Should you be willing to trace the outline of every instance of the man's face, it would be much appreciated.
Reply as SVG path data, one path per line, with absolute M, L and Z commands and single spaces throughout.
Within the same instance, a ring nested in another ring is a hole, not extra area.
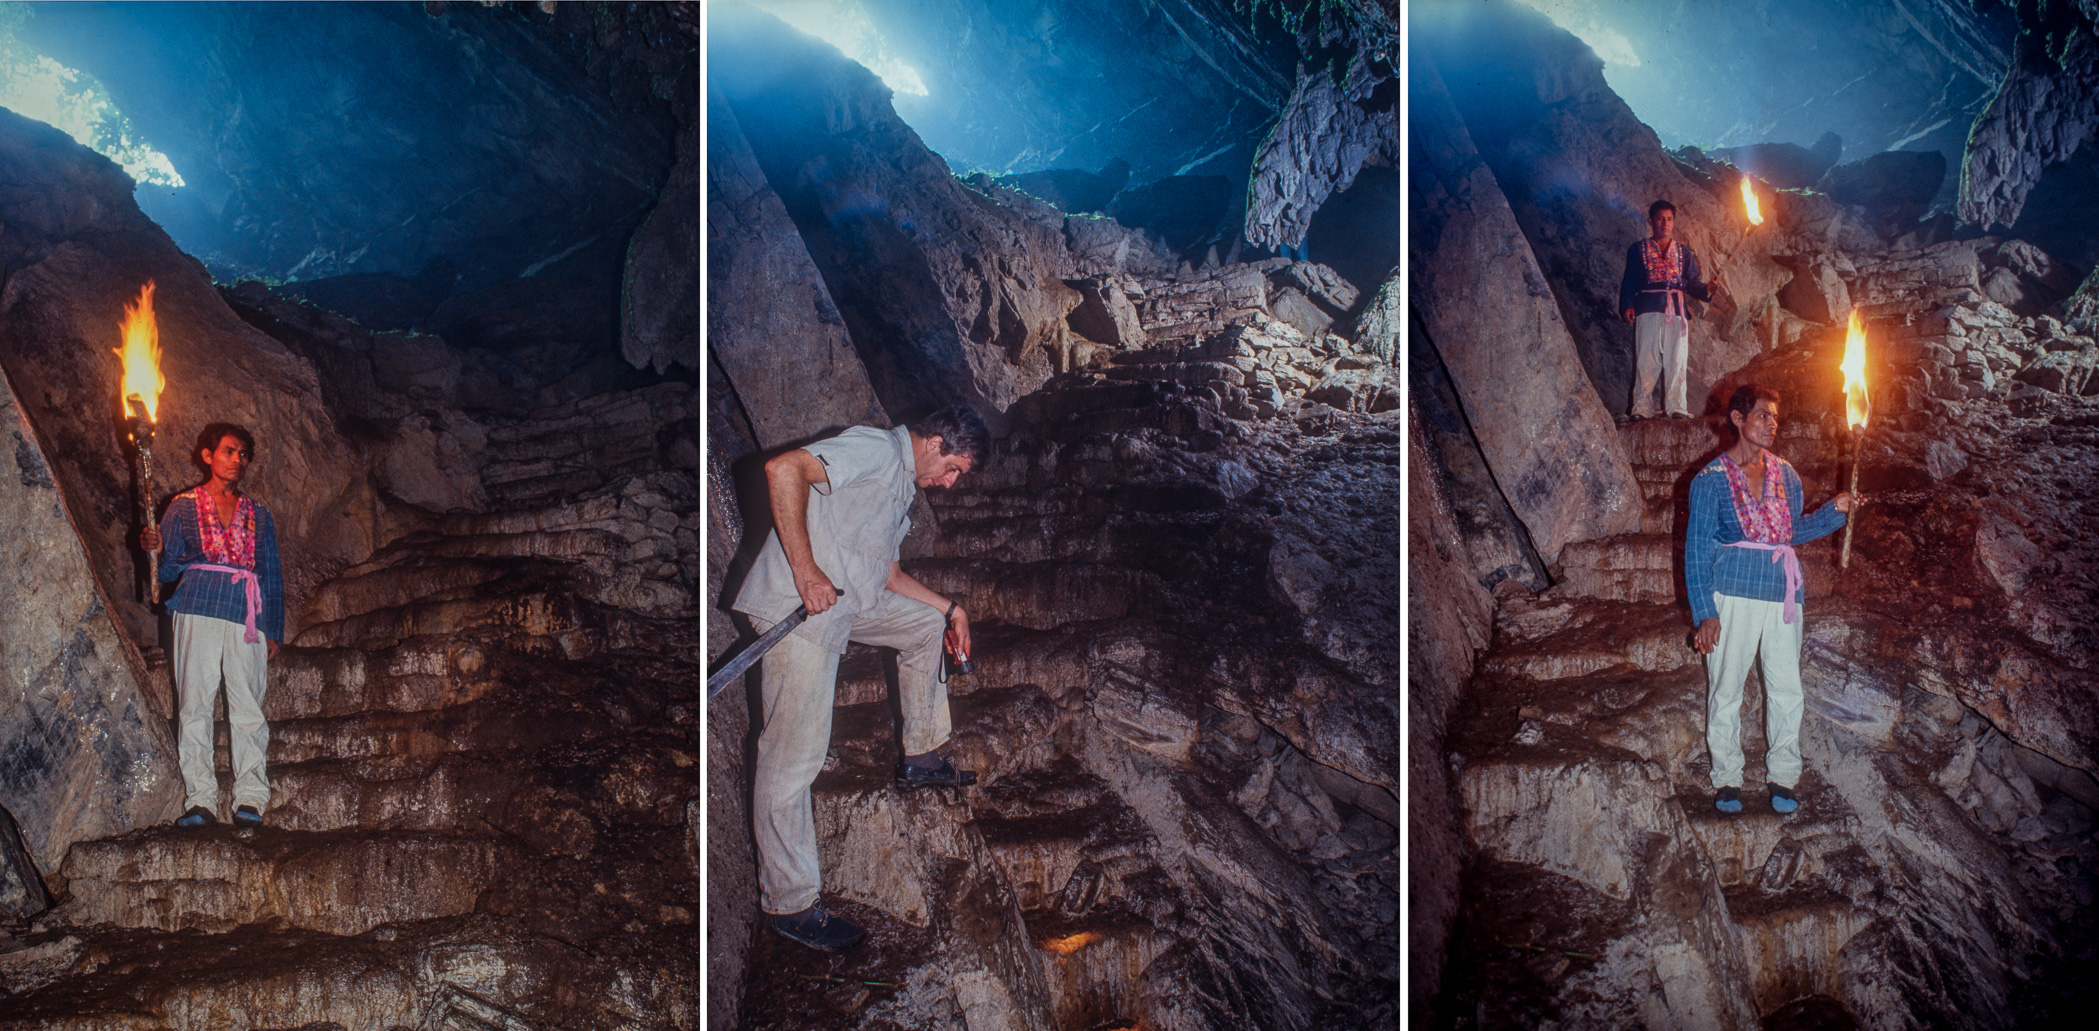
M 1742 438 L 1753 446 L 1768 449 L 1774 444 L 1778 425 L 1777 403 L 1760 399 L 1748 415 L 1730 412 L 1730 417 L 1740 431 Z
M 970 471 L 974 461 L 966 454 L 941 454 L 943 439 L 937 435 L 919 439 L 915 450 L 915 483 L 922 488 L 934 487 L 951 488 L 961 476 Z
M 239 438 L 228 434 L 222 437 L 216 449 L 200 452 L 215 479 L 231 484 L 238 482 L 252 456 L 243 446 Z
M 1675 211 L 1668 209 L 1663 209 L 1650 216 L 1649 220 L 1654 239 L 1661 241 L 1672 239 L 1675 217 Z

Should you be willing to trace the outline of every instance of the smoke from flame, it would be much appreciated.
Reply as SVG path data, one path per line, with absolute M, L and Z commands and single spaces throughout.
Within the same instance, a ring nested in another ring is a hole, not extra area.
M 150 279 L 142 289 L 137 302 L 125 305 L 125 317 L 121 325 L 124 347 L 115 350 L 122 360 L 123 372 L 120 397 L 127 400 L 126 415 L 130 414 L 128 399 L 139 396 L 150 421 L 157 422 L 157 400 L 166 382 L 160 371 L 157 326 L 152 303 L 155 286 Z
M 1867 421 L 1871 409 L 1864 377 L 1865 359 L 1865 340 L 1859 313 L 1854 309 L 1850 315 L 1844 356 L 1841 365 L 1844 376 L 1848 426 L 1861 428 Z

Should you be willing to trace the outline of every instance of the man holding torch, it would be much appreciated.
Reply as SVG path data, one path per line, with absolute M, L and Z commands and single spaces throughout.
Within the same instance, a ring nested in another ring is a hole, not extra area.
M 763 728 L 758 743 L 752 805 L 762 906 L 781 935 L 813 948 L 840 952 L 858 942 L 862 929 L 819 904 L 820 879 L 810 788 L 828 752 L 838 662 L 850 641 L 897 649 L 903 750 L 895 775 L 898 787 L 964 787 L 976 781 L 937 752 L 951 737 L 948 697 L 938 675 L 942 644 L 960 660 L 971 651 L 967 612 L 900 570 L 900 546 L 910 526 L 908 513 L 919 488 L 949 487 L 989 455 L 990 432 L 981 417 L 966 405 L 954 405 L 893 431 L 861 426 L 770 459 L 765 466 L 774 526 L 734 604 L 762 633 L 805 607 L 809 617 L 764 655 L 762 667 Z
M 1859 501 L 1847 491 L 1803 519 L 1802 481 L 1791 465 L 1770 452 L 1778 427 L 1778 393 L 1749 383 L 1737 388 L 1728 402 L 1728 418 L 1737 435 L 1736 443 L 1692 478 L 1685 556 L 1685 585 L 1696 625 L 1695 647 L 1708 658 L 1707 735 L 1718 811 L 1740 813 L 1744 759 L 1739 740 L 1742 691 L 1751 663 L 1761 656 L 1766 696 L 1767 778 L 1772 809 L 1788 814 L 1799 806 L 1794 791 L 1801 773 L 1799 734 L 1803 705 L 1799 674 L 1804 588 L 1795 548 L 1843 527 Z
M 234 424 L 212 423 L 199 436 L 196 453 L 210 479 L 172 500 L 161 522 L 142 531 L 140 543 L 148 552 L 161 551 L 157 578 L 180 582 L 167 606 L 173 614 L 173 663 L 180 704 L 179 758 L 188 808 L 176 826 L 195 828 L 217 823 L 214 809 L 219 800 L 213 753 L 213 711 L 222 676 L 226 689 L 233 771 L 234 824 L 259 827 L 271 797 L 265 766 L 269 730 L 262 711 L 268 659 L 276 657 L 284 626 L 283 583 L 273 519 L 267 508 L 238 489 L 255 444 L 248 430 Z

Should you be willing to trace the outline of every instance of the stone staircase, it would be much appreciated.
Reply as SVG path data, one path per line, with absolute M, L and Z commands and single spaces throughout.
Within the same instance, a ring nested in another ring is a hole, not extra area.
M 695 1027 L 697 882 L 685 807 L 695 779 L 697 488 L 694 476 L 664 462 L 659 432 L 692 414 L 693 391 L 671 384 L 592 399 L 581 414 L 547 413 L 490 432 L 489 511 L 438 516 L 317 589 L 271 669 L 269 763 L 275 799 L 261 830 L 152 828 L 74 846 L 54 879 L 64 902 L 37 924 L 30 948 L 0 957 L 0 1028 L 360 1028 Z M 221 790 L 231 788 L 220 724 Z
M 1100 1030 L 1146 1026 L 1173 1011 L 1190 1027 L 1299 1026 L 1316 991 L 1334 1008 L 1376 996 L 1397 1006 L 1397 835 L 1315 783 L 1309 762 L 1260 723 L 1216 709 L 1206 667 L 1237 671 L 1241 650 L 1288 668 L 1297 645 L 1276 623 L 1262 578 L 1271 542 L 1252 521 L 1293 508 L 1290 493 L 1255 501 L 1255 465 L 1294 463 L 1322 445 L 1342 468 L 1385 445 L 1303 434 L 1291 423 L 1233 420 L 1234 395 L 1169 378 L 1074 375 L 1016 405 L 1017 430 L 954 490 L 929 492 L 939 534 L 906 549 L 906 569 L 972 611 L 975 672 L 950 680 L 957 764 L 980 772 L 979 784 L 950 798 L 888 786 L 898 749 L 888 656 L 854 645 L 842 663 L 830 758 L 813 788 L 826 898 L 871 931 L 866 945 L 832 960 L 764 934 L 754 943 L 743 1013 L 749 1026 L 856 1028 L 934 1026 L 959 1014 L 971 1025 Z M 1365 1017 L 1366 1009 L 1330 1008 L 1340 1027 Z M 1201 885 L 1242 884 L 1213 904 Z M 1375 964 L 1389 941 L 1389 969 Z
M 1655 420 L 1620 428 L 1648 502 L 1640 533 L 1567 546 L 1558 582 L 1537 596 L 1504 587 L 1493 638 L 1449 737 L 1465 835 L 1472 846 L 1443 1004 L 1475 1027 L 1858 1027 L 1857 1014 L 1895 1012 L 1880 951 L 1891 948 L 1890 913 L 1918 902 L 1887 889 L 1909 857 L 1888 844 L 1887 813 L 1861 809 L 1895 788 L 1870 756 L 1840 754 L 1817 723 L 1824 688 L 1810 682 L 1801 811 L 1782 817 L 1764 797 L 1761 676 L 1753 673 L 1744 691 L 1745 810 L 1731 817 L 1714 811 L 1705 740 L 1705 674 L 1680 580 L 1688 481 L 1721 444 L 1707 421 Z M 1832 592 L 1834 536 L 1802 549 L 1811 611 Z M 1806 629 L 1813 647 L 1819 623 L 1812 614 Z M 1828 493 L 1808 485 L 1811 505 Z

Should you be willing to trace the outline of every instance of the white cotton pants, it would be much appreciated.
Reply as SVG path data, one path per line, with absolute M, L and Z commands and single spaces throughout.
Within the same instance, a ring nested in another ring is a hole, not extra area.
M 766 654 L 761 665 L 763 729 L 758 740 L 752 809 L 763 911 L 773 914 L 793 914 L 815 904 L 821 887 L 810 786 L 823 767 L 829 747 L 839 653 L 791 633 Z M 947 692 L 937 676 L 946 621 L 939 609 L 885 590 L 875 608 L 856 619 L 849 639 L 866 644 L 897 649 L 903 750 L 911 755 L 934 751 L 949 741 L 951 726 Z M 771 625 L 753 620 L 761 633 Z
M 1739 738 L 1744 685 L 1751 666 L 1760 657 L 1765 688 L 1766 780 L 1789 789 L 1797 784 L 1802 766 L 1798 740 L 1804 703 L 1798 668 L 1804 619 L 1788 624 L 1783 621 L 1783 604 L 1714 593 L 1722 628 L 1719 643 L 1705 659 L 1708 676 L 1707 738 L 1711 757 L 1711 781 L 1714 789 L 1743 786 L 1744 757 Z
M 1658 377 L 1663 380 L 1665 410 L 1671 414 L 1691 414 L 1687 402 L 1687 368 L 1689 325 L 1683 318 L 1668 318 L 1660 312 L 1637 315 L 1635 325 L 1636 379 L 1631 401 L 1631 414 L 1645 418 L 1657 415 L 1653 398 Z
M 245 625 L 213 617 L 176 613 L 173 617 L 173 665 L 180 704 L 179 761 L 186 793 L 185 807 L 203 806 L 222 816 L 214 761 L 213 708 L 223 676 L 229 720 L 234 806 L 249 805 L 266 812 L 270 798 L 266 761 L 269 732 L 262 708 L 267 685 L 267 642 L 259 636 L 253 644 L 244 641 Z

